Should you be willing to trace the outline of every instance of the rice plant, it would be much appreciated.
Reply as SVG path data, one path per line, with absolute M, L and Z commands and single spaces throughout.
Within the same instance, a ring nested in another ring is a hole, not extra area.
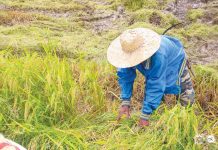
M 34 52 L 31 53 L 27 51 L 19 55 L 15 55 L 7 49 L 0 52 L 0 103 L 1 107 L 0 118 L 0 131 L 7 137 L 16 141 L 29 149 L 61 150 L 70 149 L 141 149 L 162 150 L 173 149 L 198 149 L 207 148 L 214 149 L 218 145 L 214 144 L 195 145 L 194 140 L 195 135 L 203 133 L 206 131 L 210 134 L 218 135 L 217 120 L 217 116 L 208 121 L 207 116 L 212 115 L 202 107 L 197 105 L 192 108 L 185 108 L 178 106 L 169 108 L 164 104 L 151 116 L 151 125 L 147 128 L 143 129 L 139 129 L 137 125 L 140 109 L 140 100 L 142 93 L 138 90 L 143 87 L 141 81 L 137 80 L 135 90 L 140 92 L 133 97 L 133 107 L 132 118 L 128 120 L 123 119 L 120 123 L 116 121 L 117 109 L 119 106 L 119 90 L 117 87 L 115 71 L 112 67 L 105 62 L 101 62 L 82 60 L 69 60 L 66 58 L 59 58 L 49 47 L 44 55 Z M 209 76 L 202 76 L 202 72 L 196 72 L 199 76 L 195 81 L 199 104 L 206 100 L 201 98 L 201 94 L 199 90 L 206 91 L 203 86 L 205 85 L 207 89 L 211 89 L 211 101 L 214 103 L 208 103 L 209 107 L 215 107 L 217 104 L 217 91 L 215 91 L 217 84 L 212 74 Z M 205 77 L 204 81 L 199 77 Z

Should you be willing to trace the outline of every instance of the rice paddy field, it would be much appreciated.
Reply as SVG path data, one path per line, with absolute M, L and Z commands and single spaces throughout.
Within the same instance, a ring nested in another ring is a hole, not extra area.
M 185 14 L 179 15 L 168 8 L 176 2 L 172 0 L 157 1 L 153 0 L 144 1 L 140 0 L 86 0 L 82 1 L 72 0 L 0 0 L 0 132 L 6 137 L 18 143 L 31 150 L 81 150 L 85 149 L 122 150 L 143 150 L 213 150 L 218 149 L 218 66 L 217 48 L 218 26 L 216 20 L 217 1 L 204 2 L 197 8 L 178 11 Z M 193 69 L 196 75 L 193 80 L 196 96 L 196 104 L 190 108 L 185 108 L 177 104 L 173 96 L 167 96 L 158 109 L 151 117 L 150 126 L 145 128 L 139 128 L 137 125 L 144 93 L 144 78 L 139 73 L 134 88 L 134 95 L 132 99 L 131 116 L 128 120 L 124 118 L 117 123 L 118 109 L 120 105 L 119 94 L 119 88 L 116 75 L 116 69 L 106 61 L 106 52 L 109 42 L 126 29 L 137 27 L 149 27 L 161 34 L 170 26 L 179 22 L 186 22 L 184 26 L 179 26 L 166 33 L 181 39 L 188 55 L 194 61 Z M 216 143 L 208 143 L 206 139 L 207 135 L 213 135 L 216 139 Z M 203 142 L 199 144 L 195 142 L 197 134 L 203 136 Z M 213 18 L 208 21 L 209 17 Z

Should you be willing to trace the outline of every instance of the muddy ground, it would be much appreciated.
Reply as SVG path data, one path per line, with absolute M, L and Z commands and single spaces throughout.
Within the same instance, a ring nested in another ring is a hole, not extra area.
M 111 31 L 109 30 L 115 29 L 119 30 L 122 28 L 122 24 L 126 23 L 131 24 L 130 16 L 123 5 L 118 6 L 113 9 L 92 9 L 94 8 L 88 4 L 91 2 L 85 1 L 77 1 L 77 2 L 86 6 L 82 14 L 78 16 L 74 11 L 62 11 L 64 12 L 58 11 L 40 10 L 28 9 L 24 9 L 13 7 L 14 8 L 0 4 L 0 10 L 16 10 L 24 12 L 36 13 L 58 18 L 60 17 L 69 18 L 77 15 L 76 19 L 82 20 L 87 28 L 91 28 L 94 32 L 100 35 L 106 31 Z M 172 12 L 182 23 L 183 21 L 184 25 L 192 23 L 186 19 L 187 12 L 191 9 L 198 9 L 200 8 L 205 10 L 205 15 L 201 18 L 196 21 L 206 24 L 218 24 L 218 0 L 175 0 L 174 2 L 170 2 L 163 11 L 163 13 Z M 208 40 L 203 37 L 201 38 L 197 38 L 189 39 L 189 46 L 185 48 L 193 61 L 192 62 L 196 64 L 204 64 L 211 63 L 218 60 L 218 37 L 214 37 Z M 92 4 L 95 5 L 106 7 L 106 6 L 110 7 L 111 2 L 99 0 L 91 0 Z M 158 22 L 158 19 L 155 20 Z M 161 2 L 162 0 L 158 0 Z

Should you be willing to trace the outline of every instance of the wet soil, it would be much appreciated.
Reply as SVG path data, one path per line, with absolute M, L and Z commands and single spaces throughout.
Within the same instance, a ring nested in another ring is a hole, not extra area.
M 63 18 L 75 18 L 80 20 L 84 22 L 85 26 L 93 30 L 94 33 L 100 34 L 105 31 L 109 31 L 112 29 L 120 29 L 122 26 L 122 24 L 129 22 L 129 18 L 128 14 L 126 14 L 124 6 L 118 6 L 116 10 L 110 9 L 95 9 L 89 5 L 87 1 L 77 1 L 87 7 L 82 11 L 83 13 L 79 15 L 73 11 L 58 12 L 54 11 L 46 10 L 22 9 L 18 8 L 11 8 L 7 6 L 0 4 L 0 10 L 18 10 L 22 12 L 36 13 L 58 18 L 62 17 Z M 205 10 L 205 15 L 198 21 L 207 24 L 218 24 L 218 0 L 176 0 L 168 4 L 164 11 L 168 11 L 172 13 L 183 22 L 187 22 L 186 18 L 187 12 L 191 9 L 196 9 L 200 8 Z M 205 64 L 213 62 L 218 60 L 218 38 L 215 37 L 205 41 L 205 38 L 199 39 L 190 39 L 191 46 L 186 49 L 190 55 L 189 56 L 193 59 L 193 63 L 198 64 Z M 110 6 L 112 3 L 99 0 L 91 0 L 95 5 L 104 6 Z M 156 22 L 156 25 L 159 25 L 158 18 L 150 17 L 154 19 L 149 21 Z
M 218 0 L 175 0 L 175 2 L 173 2 L 169 3 L 165 10 L 166 11 L 173 12 L 173 14 L 183 22 L 188 22 L 186 17 L 189 10 L 192 9 L 200 9 L 204 10 L 204 14 L 202 18 L 201 18 L 196 21 L 206 24 L 213 25 L 217 25 L 218 23 Z M 190 44 L 190 46 L 186 48 L 187 53 L 188 52 L 189 56 L 194 64 L 206 64 L 216 62 L 218 61 L 218 37 L 213 37 L 209 40 L 205 40 L 203 36 L 202 38 L 198 39 L 191 39 L 189 46 Z M 190 22 L 186 24 L 189 24 L 193 22 Z

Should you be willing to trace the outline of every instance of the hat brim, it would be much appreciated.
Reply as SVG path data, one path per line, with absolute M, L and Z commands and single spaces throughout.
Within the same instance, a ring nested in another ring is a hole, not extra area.
M 126 52 L 122 50 L 122 47 L 120 43 L 120 36 L 113 40 L 108 49 L 107 54 L 107 58 L 110 63 L 116 67 L 121 68 L 126 68 L 135 66 L 149 58 L 159 49 L 161 40 L 161 36 L 155 32 L 149 29 L 143 28 L 136 28 L 137 31 L 138 29 L 140 33 L 144 38 L 144 43 L 138 48 L 132 52 Z

